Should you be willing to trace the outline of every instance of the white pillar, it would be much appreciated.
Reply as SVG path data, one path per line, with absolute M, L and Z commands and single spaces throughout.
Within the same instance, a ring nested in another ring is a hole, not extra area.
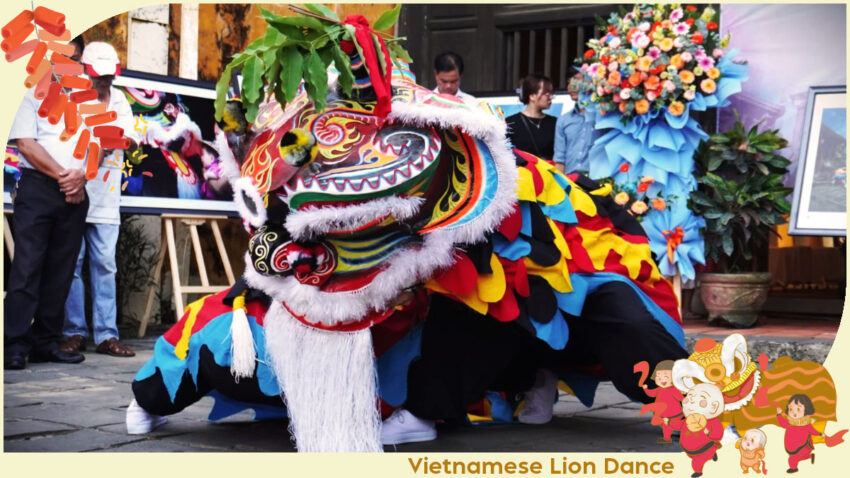
M 168 73 L 168 39 L 169 5 L 159 5 L 131 10 L 129 16 L 127 68 L 133 70 L 164 75 Z
M 179 60 L 179 77 L 195 80 L 198 78 L 198 54 L 199 4 L 181 4 L 181 11 L 180 41 Z

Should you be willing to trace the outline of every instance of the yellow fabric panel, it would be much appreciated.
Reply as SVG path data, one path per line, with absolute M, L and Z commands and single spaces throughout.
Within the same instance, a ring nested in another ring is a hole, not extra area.
M 468 294 L 462 295 L 458 295 L 450 292 L 441 286 L 434 278 L 424 284 L 424 288 L 455 298 L 480 314 L 485 315 L 488 309 L 488 304 L 479 298 L 477 288 Z
M 554 243 L 564 258 L 569 259 L 573 258 L 570 251 L 565 239 L 553 220 L 547 217 L 547 221 L 555 237 Z
M 543 267 L 537 264 L 526 256 L 523 260 L 526 266 L 529 275 L 535 275 L 544 278 L 555 291 L 564 293 L 573 291 L 572 290 L 568 269 L 564 258 L 554 265 L 549 267 Z
M 581 212 L 589 216 L 593 216 L 597 215 L 597 209 L 590 196 L 572 181 L 567 178 L 571 188 L 569 195 L 569 199 L 573 207 L 576 212 Z
M 561 204 L 567 198 L 566 192 L 555 180 L 553 176 L 556 173 L 551 166 L 544 162 L 538 162 L 536 166 L 538 171 L 543 179 L 544 183 L 543 191 L 537 197 L 538 202 L 542 202 L 547 205 Z
M 187 356 L 192 329 L 197 318 L 197 314 L 203 306 L 205 300 L 209 295 L 192 303 L 187 308 L 188 314 L 189 314 L 183 328 L 180 340 L 178 342 L 175 347 L 175 355 L 179 358 L 185 360 Z
M 518 173 L 518 199 L 531 202 L 536 202 L 536 197 L 532 173 L 525 168 L 519 167 L 517 169 Z
M 620 262 L 627 268 L 630 279 L 636 279 L 640 271 L 644 258 L 651 257 L 649 244 L 633 244 L 614 234 L 608 228 L 596 231 L 581 228 L 577 228 L 582 238 L 582 244 L 597 270 L 603 270 L 605 262 L 611 250 L 616 251 L 621 257 Z M 662 277 L 656 267 L 652 267 L 652 274 L 646 282 L 650 286 Z
M 590 192 L 590 194 L 598 196 L 603 196 L 601 197 L 609 196 L 613 191 L 612 185 L 609 183 L 605 183 L 599 188 Z
M 485 274 L 479 275 L 478 286 L 477 284 L 478 296 L 482 301 L 489 303 L 495 303 L 502 299 L 506 290 L 506 282 L 504 270 L 496 254 L 492 252 L 490 260 L 490 266 L 493 271 L 493 274 Z

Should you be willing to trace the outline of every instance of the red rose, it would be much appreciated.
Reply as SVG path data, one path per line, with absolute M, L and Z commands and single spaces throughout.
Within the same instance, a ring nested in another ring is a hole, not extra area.
M 686 10 L 691 11 L 696 11 L 697 9 L 698 8 L 692 5 L 689 5 L 685 7 Z
M 707 29 L 710 30 L 714 30 L 718 28 L 718 24 L 714 22 L 709 22 L 706 26 Z
M 694 19 L 690 18 L 689 18 L 685 20 L 685 23 L 689 25 L 689 26 L 693 26 L 694 22 Z
M 601 63 L 605 64 L 606 65 L 608 64 L 610 60 L 608 56 L 604 55 L 601 55 L 600 58 Z
M 620 166 L 619 170 L 621 173 L 625 173 L 628 172 L 629 168 L 629 163 L 625 163 Z
M 702 44 L 702 43 L 704 39 L 702 34 L 701 33 L 697 33 L 691 36 L 691 41 L 695 44 Z
M 642 182 L 644 183 L 640 183 L 637 187 L 637 192 L 642 193 L 647 191 L 649 187 L 650 184 L 646 182 Z
M 661 23 L 659 22 L 654 22 L 651 27 L 650 32 L 654 32 L 657 28 L 661 26 Z
M 611 34 L 617 35 L 617 30 L 611 25 L 609 25 L 608 28 L 608 32 L 613 33 Z
M 659 64 L 659 65 L 654 68 L 655 69 L 650 70 L 650 73 L 655 74 L 659 74 L 664 71 L 667 67 L 667 65 L 663 64 Z
M 587 59 L 589 59 L 593 57 L 594 53 L 595 52 L 591 49 L 588 49 L 584 54 L 584 58 Z

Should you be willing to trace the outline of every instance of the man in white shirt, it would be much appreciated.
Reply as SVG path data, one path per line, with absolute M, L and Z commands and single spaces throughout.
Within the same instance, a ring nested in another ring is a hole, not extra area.
M 92 325 L 96 352 L 118 357 L 132 357 L 136 353 L 118 340 L 116 287 L 115 276 L 117 269 L 115 256 L 120 224 L 120 215 L 119 211 L 123 157 L 123 150 L 113 150 L 105 149 L 101 160 L 97 180 L 87 182 L 86 189 L 90 202 L 86 220 L 84 238 L 76 263 L 73 280 L 65 306 L 66 318 L 64 329 L 65 340 L 60 347 L 61 351 L 75 353 L 85 350 L 85 341 L 89 334 L 85 314 L 85 288 L 82 278 L 82 267 L 84 259 L 88 255 L 92 297 Z M 93 42 L 85 47 L 81 61 L 98 94 L 97 102 L 108 103 L 107 110 L 116 112 L 118 118 L 111 124 L 123 128 L 125 138 L 130 139 L 131 149 L 135 149 L 139 139 L 134 127 L 132 110 L 123 92 L 111 86 L 115 76 L 120 73 L 119 59 L 113 47 L 104 42 Z
M 14 120 L 8 139 L 15 140 L 20 154 L 21 176 L 16 185 L 14 200 L 14 237 L 16 248 L 9 275 L 4 307 L 4 370 L 25 369 L 27 358 L 32 362 L 78 363 L 84 360 L 83 354 L 63 352 L 59 348 L 64 318 L 64 305 L 73 275 L 74 263 L 80 248 L 89 202 L 85 189 L 85 161 L 74 158 L 72 153 L 82 128 L 72 137 L 64 142 L 59 139 L 65 127 L 63 120 L 54 125 L 36 113 L 41 102 L 35 98 L 33 88 L 26 93 Z
M 461 77 L 463 73 L 464 66 L 462 58 L 456 53 L 450 51 L 446 51 L 438 54 L 434 61 L 434 73 L 437 86 L 433 92 L 455 96 L 467 103 L 474 104 L 476 101 L 475 97 L 460 90 Z

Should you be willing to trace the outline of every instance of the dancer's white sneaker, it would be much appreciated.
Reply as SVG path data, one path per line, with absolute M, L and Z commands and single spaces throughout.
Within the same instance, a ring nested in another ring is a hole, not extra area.
M 167 422 L 167 417 L 151 414 L 144 409 L 134 399 L 127 408 L 126 417 L 127 434 L 134 435 L 145 434 Z
M 384 445 L 392 445 L 413 442 L 419 442 L 428 441 L 436 439 L 437 433 L 434 420 L 424 420 L 417 417 L 405 409 L 398 409 L 389 417 L 383 421 L 381 431 L 381 440 Z
M 525 393 L 525 405 L 522 411 L 518 415 L 518 421 L 527 424 L 544 424 L 549 422 L 552 418 L 554 405 L 557 395 L 557 378 L 554 373 L 546 369 L 542 369 L 538 371 L 536 385 Z

